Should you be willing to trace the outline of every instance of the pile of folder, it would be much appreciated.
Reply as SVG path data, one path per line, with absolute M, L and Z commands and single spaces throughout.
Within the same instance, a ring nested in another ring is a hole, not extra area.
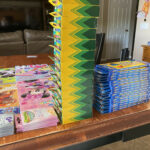
M 109 113 L 120 110 L 126 108 L 149 101 L 150 97 L 149 91 L 150 87 L 150 68 L 148 63 L 144 63 L 135 61 L 123 61 L 121 62 L 117 62 L 99 65 L 98 64 L 95 68 L 95 82 L 94 86 L 95 92 L 94 106 L 99 112 L 103 114 L 105 113 Z
M 42 64 L 38 65 L 17 66 L 14 68 L 8 68 L 0 69 L 0 137 L 10 135 L 14 133 L 14 121 L 15 123 L 17 132 L 22 132 L 42 128 L 53 126 L 56 126 L 59 120 L 56 113 L 54 109 L 54 92 L 57 88 L 53 80 L 52 76 L 53 72 L 47 64 Z
M 54 103 L 52 90 L 55 89 L 55 85 L 51 78 L 50 71 L 48 65 L 44 64 L 42 65 L 37 65 L 21 66 L 17 66 L 16 69 L 16 77 L 17 83 L 18 95 L 20 104 L 20 120 L 21 121 L 17 122 L 19 119 L 15 119 L 16 123 L 16 127 L 18 127 L 17 131 L 26 131 L 35 129 L 48 127 L 52 126 L 56 126 L 58 122 L 58 119 L 53 107 Z
M 54 98 L 56 103 L 55 107 L 61 119 L 63 124 L 69 123 L 85 119 L 92 117 L 92 110 L 93 88 L 93 81 L 94 63 L 95 65 L 94 56 L 96 44 L 96 33 L 97 19 L 99 16 L 99 0 L 49 0 L 50 3 L 55 7 L 54 12 L 50 13 L 50 15 L 54 16 L 54 22 L 49 23 L 54 27 L 53 32 L 54 30 L 54 44 L 52 47 L 54 48 L 54 52 L 55 74 L 56 83 L 59 87 L 55 94 Z
M 1 86 L 3 84 L 11 84 L 16 83 L 15 74 L 15 68 L 1 68 L 0 71 L 0 82 Z

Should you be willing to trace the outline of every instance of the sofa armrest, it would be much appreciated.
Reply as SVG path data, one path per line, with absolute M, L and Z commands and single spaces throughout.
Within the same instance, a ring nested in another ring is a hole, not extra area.
M 0 43 L 7 42 L 23 42 L 24 41 L 23 36 L 23 32 L 21 31 L 17 31 L 15 32 L 10 32 L 4 33 L 0 33 Z

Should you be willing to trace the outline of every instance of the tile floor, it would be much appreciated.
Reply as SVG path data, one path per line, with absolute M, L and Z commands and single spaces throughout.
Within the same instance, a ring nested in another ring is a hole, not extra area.
M 122 143 L 124 142 L 121 142 L 121 141 L 110 144 L 100 147 L 93 149 L 94 150 L 150 150 L 150 135 L 147 136 L 145 136 L 134 140 L 127 142 Z

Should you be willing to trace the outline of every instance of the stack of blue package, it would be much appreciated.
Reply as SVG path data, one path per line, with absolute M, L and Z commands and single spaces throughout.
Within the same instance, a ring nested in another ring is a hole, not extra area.
M 109 113 L 120 110 L 126 108 L 149 101 L 150 97 L 149 91 L 150 89 L 150 65 L 149 63 L 145 63 L 134 61 L 123 61 L 121 62 L 117 62 L 99 65 L 98 64 L 95 68 L 95 82 L 94 80 L 95 93 L 94 106 L 96 110 L 103 114 L 105 113 Z

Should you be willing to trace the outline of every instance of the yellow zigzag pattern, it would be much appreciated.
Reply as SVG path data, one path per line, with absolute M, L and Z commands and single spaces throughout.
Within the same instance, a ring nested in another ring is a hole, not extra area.
M 61 20 L 61 45 L 62 43 L 61 50 L 61 66 L 60 64 L 61 70 L 61 81 L 62 89 L 61 87 L 62 97 L 62 120 L 64 124 L 76 121 L 78 120 L 74 118 L 76 118 L 81 115 L 81 111 L 83 115 L 85 111 L 79 110 L 79 112 L 75 111 L 75 109 L 79 108 L 81 105 L 77 103 L 76 104 L 76 100 L 80 99 L 81 95 L 74 94 L 83 89 L 80 88 L 82 87 L 78 87 L 74 85 L 80 82 L 85 79 L 79 79 L 76 77 L 73 76 L 82 71 L 84 71 L 73 67 L 75 65 L 79 64 L 82 60 L 73 57 L 73 55 L 80 53 L 81 49 L 80 49 L 74 46 L 83 40 L 89 40 L 85 38 L 88 37 L 94 37 L 92 36 L 85 36 L 79 37 L 75 35 L 78 32 L 83 35 L 83 32 L 79 32 L 82 30 L 87 33 L 87 32 L 83 30 L 84 28 L 77 24 L 76 21 L 78 21 L 83 18 L 86 17 L 90 18 L 90 16 L 84 16 L 77 11 L 79 9 L 83 7 L 86 9 L 85 6 L 89 6 L 89 3 L 87 4 L 84 3 L 79 0 L 63 0 L 63 6 Z M 49 0 L 49 2 L 56 6 L 60 5 L 62 3 L 58 0 Z M 57 27 L 57 24 L 50 23 L 54 26 Z M 56 15 L 55 13 L 51 13 L 51 15 Z M 85 105 L 87 104 L 83 104 L 83 106 Z M 90 2 L 93 3 L 91 0 Z M 60 11 L 59 14 L 61 14 Z M 85 15 L 87 15 L 86 12 Z

